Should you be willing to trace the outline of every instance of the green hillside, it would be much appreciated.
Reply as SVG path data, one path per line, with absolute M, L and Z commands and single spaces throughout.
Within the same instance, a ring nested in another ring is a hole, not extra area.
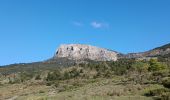
M 63 65 L 57 61 L 40 62 L 27 64 L 17 64 L 5 66 L 0 68 L 0 98 L 5 99 L 11 99 L 22 100 L 26 99 L 31 100 L 65 100 L 63 99 L 70 100 L 101 100 L 105 99 L 108 100 L 112 99 L 121 100 L 150 100 L 159 99 L 168 100 L 170 91 L 169 87 L 170 83 L 170 65 L 168 61 L 164 59 L 158 59 L 152 59 L 148 61 L 144 60 L 126 59 L 121 59 L 117 61 L 113 62 L 112 61 L 108 62 L 103 62 L 91 61 L 79 63 L 75 63 L 75 61 L 66 61 L 70 63 L 66 63 Z M 67 60 L 60 59 L 60 62 Z

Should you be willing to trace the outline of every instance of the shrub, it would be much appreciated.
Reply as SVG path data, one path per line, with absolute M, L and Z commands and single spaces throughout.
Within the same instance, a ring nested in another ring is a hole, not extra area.
M 46 81 L 46 86 L 50 86 L 55 83 L 52 81 L 48 81 L 47 83 Z
M 161 88 L 161 89 L 150 90 L 149 92 L 144 95 L 148 96 L 161 96 L 169 92 L 170 92 L 170 90 L 165 88 Z
M 33 78 L 34 74 L 33 73 L 29 73 L 24 72 L 20 73 L 20 81 L 23 82 L 27 80 L 29 80 Z
M 112 76 L 111 70 L 110 72 L 109 70 L 105 72 L 104 77 L 109 78 Z
M 133 59 L 119 59 L 118 61 L 112 62 L 111 66 L 111 70 L 114 71 L 115 74 L 118 75 L 123 75 L 127 74 L 127 71 L 131 68 L 132 64 L 136 61 Z
M 80 72 L 75 68 L 74 68 L 69 72 L 70 78 L 74 78 L 80 76 Z
M 60 71 L 56 70 L 58 71 L 50 72 L 48 74 L 46 80 L 49 81 L 60 80 L 61 79 L 61 75 Z
M 70 77 L 69 72 L 65 71 L 63 77 L 63 79 L 69 79 Z
M 170 77 L 167 78 L 162 81 L 162 84 L 165 86 L 163 87 L 170 88 Z
M 170 100 L 170 92 L 168 93 L 167 93 L 161 96 L 161 100 Z
M 57 88 L 59 86 L 59 82 L 55 82 L 54 86 Z
M 41 90 L 40 89 L 39 93 L 45 93 L 45 91 Z
M 66 87 L 64 86 L 59 87 L 57 88 L 58 92 L 62 92 L 66 91 Z
M 164 77 L 168 77 L 169 73 L 170 75 L 169 70 L 161 70 L 159 71 L 155 71 L 153 74 L 153 76 L 159 76 Z
M 167 66 L 164 64 L 157 61 L 157 59 L 151 59 L 149 62 L 150 65 L 149 70 L 152 71 L 157 71 L 161 70 L 166 69 Z
M 4 86 L 3 85 L 0 81 L 0 86 Z
M 131 69 L 135 71 L 137 71 L 141 73 L 142 72 L 147 72 L 149 67 L 149 64 L 139 61 L 136 62 L 132 64 L 132 68 Z
M 120 91 L 117 90 L 114 90 L 112 91 L 107 93 L 106 95 L 111 96 L 120 96 L 124 95 L 123 91 L 118 90 Z
M 80 69 L 80 73 L 83 73 L 83 69 Z
M 36 74 L 35 80 L 41 80 L 41 78 L 39 74 L 37 76 Z

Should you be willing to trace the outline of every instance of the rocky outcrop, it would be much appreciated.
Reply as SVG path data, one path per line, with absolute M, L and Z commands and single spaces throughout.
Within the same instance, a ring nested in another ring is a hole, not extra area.
M 63 44 L 65 45 L 61 45 L 57 50 L 55 54 L 54 58 L 66 58 L 76 60 L 81 60 L 86 59 L 98 61 L 115 61 L 119 58 L 118 57 L 119 52 L 118 54 L 117 52 L 105 49 L 96 47 L 94 46 L 87 45 L 77 44 Z
M 57 50 L 54 57 L 52 57 L 56 59 L 61 58 L 66 58 L 72 60 L 86 60 L 86 59 L 98 61 L 115 61 L 122 58 L 134 58 L 139 59 L 137 58 L 144 59 L 150 59 L 154 57 L 161 56 L 165 55 L 170 54 L 170 44 L 165 45 L 151 50 L 145 52 L 135 53 L 124 54 L 113 51 L 106 49 L 93 46 L 80 44 L 63 44 L 65 45 L 61 45 Z

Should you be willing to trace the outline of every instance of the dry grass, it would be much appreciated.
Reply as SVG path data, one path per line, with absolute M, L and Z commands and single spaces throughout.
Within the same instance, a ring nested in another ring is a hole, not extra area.
M 73 79 L 69 80 L 61 81 L 59 87 L 49 86 L 43 85 L 45 84 L 39 84 L 42 82 L 28 82 L 21 84 L 6 84 L 5 86 L 1 87 L 0 88 L 0 100 L 8 99 L 11 98 L 16 97 L 16 100 L 81 100 L 79 99 L 84 100 L 152 100 L 152 98 L 141 96 L 141 94 L 148 90 L 146 89 L 152 88 L 156 88 L 162 87 L 158 85 L 156 86 L 144 86 L 137 84 L 138 85 L 130 84 L 122 84 L 121 80 L 120 82 L 121 77 L 115 77 L 111 79 L 100 78 L 98 79 Z M 64 86 L 64 90 L 60 91 L 58 91 L 58 89 L 63 88 Z

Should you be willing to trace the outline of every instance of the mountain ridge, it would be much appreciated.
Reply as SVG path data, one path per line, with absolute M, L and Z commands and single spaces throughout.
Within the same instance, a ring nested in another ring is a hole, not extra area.
M 50 69 L 63 67 L 67 67 L 72 66 L 83 63 L 88 63 L 92 62 L 95 63 L 102 62 L 98 60 L 86 59 L 88 58 L 82 59 L 68 59 L 68 57 L 57 57 L 56 54 L 54 56 L 46 60 L 37 62 L 28 63 L 24 63 L 12 64 L 0 66 L 0 67 L 2 70 L 2 71 L 0 70 L 0 74 L 1 72 L 6 73 L 11 73 L 19 71 L 32 70 L 32 69 L 36 70 L 45 69 Z M 148 60 L 154 57 L 155 58 L 156 56 L 159 60 L 161 56 L 161 59 L 168 61 L 170 61 L 170 47 L 169 49 L 170 44 L 166 44 L 166 48 L 165 49 L 165 45 L 161 46 L 145 52 L 141 53 L 136 53 L 124 54 L 116 52 L 116 55 L 114 55 L 116 58 L 115 62 L 116 61 L 118 61 L 122 59 L 139 59 L 144 60 L 144 59 Z M 10 68 L 8 70 L 4 71 L 3 72 L 3 68 L 8 68 L 6 67 Z M 151 57 L 149 53 L 154 54 L 155 55 Z M 154 50 L 159 51 L 158 53 L 154 53 L 156 52 Z M 109 61 L 110 62 L 115 61 L 113 60 Z M 101 60 L 104 61 L 108 61 L 106 60 Z M 161 53 L 164 52 L 165 50 L 165 53 Z M 105 48 L 104 50 L 106 50 Z M 152 52 L 153 50 L 153 53 Z M 159 53 L 161 54 L 158 54 Z
M 108 49 L 104 48 L 103 49 L 113 52 L 115 52 L 117 55 L 116 54 L 117 60 L 124 58 L 129 59 L 134 58 L 136 59 L 141 58 L 146 59 L 148 57 L 149 59 L 153 57 L 162 56 L 168 56 L 170 53 L 170 43 L 169 43 L 167 44 L 166 44 L 162 46 L 157 47 L 147 51 L 135 53 L 131 53 L 123 54 L 123 53 Z M 68 64 L 72 64 L 74 62 L 82 62 L 84 60 L 86 62 L 91 61 L 93 60 L 87 59 L 77 60 L 73 59 L 69 59 L 66 57 L 56 57 L 56 53 L 58 49 L 57 49 L 53 57 L 50 58 L 43 61 L 39 61 L 39 63 L 52 63 L 50 62 L 54 63 L 59 64 L 59 62 L 62 62 L 63 65 L 63 63 L 68 61 Z M 0 67 L 7 67 L 13 65 L 19 65 L 26 64 L 30 64 L 32 63 L 33 64 L 37 62 L 31 62 L 29 63 L 20 63 L 5 65 L 1 65 Z M 152 53 L 156 51 L 155 50 L 159 53 Z M 151 56 L 150 53 L 155 54 Z M 87 44 L 82 44 L 85 45 Z M 67 45 L 66 43 L 65 45 Z M 95 45 L 94 47 L 96 47 Z
M 166 44 L 162 46 L 157 47 L 147 51 L 135 53 L 130 53 L 126 54 L 126 58 L 136 58 L 149 57 L 163 56 L 170 53 L 170 43 Z
M 82 44 L 69 44 L 59 45 L 61 46 L 57 49 L 55 54 L 53 58 L 60 58 L 65 57 L 69 59 L 76 59 L 80 60 L 87 59 L 99 61 L 115 61 L 122 58 L 145 58 L 149 57 L 150 58 L 162 55 L 162 56 L 170 53 L 170 43 L 165 45 L 143 52 L 135 53 L 131 53 L 125 54 L 112 50 L 104 48 L 102 48 L 94 46 Z M 83 49 L 87 50 L 82 53 L 81 52 L 81 51 Z M 91 55 L 90 57 L 84 55 Z M 109 55 L 108 53 L 109 51 Z M 113 56 L 112 54 L 113 52 Z
M 118 52 L 109 50 L 104 48 L 100 48 L 95 46 L 80 44 L 62 44 L 64 45 L 60 45 L 60 46 L 57 50 L 54 56 L 54 58 L 61 58 L 65 57 L 69 59 L 80 60 L 87 59 L 99 61 L 116 61 L 117 59 L 117 54 L 119 54 Z

